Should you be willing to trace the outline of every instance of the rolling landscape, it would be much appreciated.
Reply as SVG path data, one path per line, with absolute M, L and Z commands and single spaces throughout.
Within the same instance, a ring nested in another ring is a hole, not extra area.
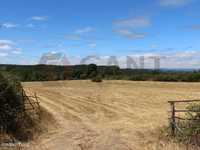
M 0 137 L 0 150 L 200 150 L 200 23 L 200 0 L 194 0 L 2 0 L 0 4 Z

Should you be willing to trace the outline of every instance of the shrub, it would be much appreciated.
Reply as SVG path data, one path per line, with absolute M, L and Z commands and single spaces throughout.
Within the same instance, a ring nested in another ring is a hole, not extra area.
M 95 77 L 92 79 L 92 82 L 102 82 L 102 78 L 99 76 Z
M 6 74 L 6 76 L 1 74 L 0 75 L 0 127 L 2 127 L 5 133 L 11 135 L 15 138 L 22 141 L 26 141 L 32 138 L 34 133 L 33 129 L 36 128 L 36 122 L 31 118 L 29 114 L 27 114 L 24 110 L 25 105 L 24 104 L 22 94 L 22 87 L 20 83 L 14 78 L 10 75 Z
M 200 139 L 199 141 L 200 133 L 200 104 L 191 104 L 186 107 L 186 109 L 189 111 L 185 113 L 185 116 L 186 120 L 184 121 L 179 121 L 178 123 L 178 127 L 179 127 L 181 132 L 178 132 L 177 137 L 178 140 L 189 143 L 194 144 L 200 146 Z
M 20 111 L 22 111 L 24 106 L 22 97 L 21 96 L 21 86 L 19 82 L 12 82 L 10 79 L 10 81 L 7 79 L 1 74 L 0 75 L 0 113 L 0 124 L 2 127 L 8 131 L 12 131 L 16 129 L 16 127 L 15 129 L 17 115 L 18 115 Z

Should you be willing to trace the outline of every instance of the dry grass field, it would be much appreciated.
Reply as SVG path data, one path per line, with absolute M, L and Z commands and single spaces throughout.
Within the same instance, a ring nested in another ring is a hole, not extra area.
M 55 128 L 50 128 L 47 133 L 42 134 L 37 141 L 34 141 L 28 149 L 49 150 L 183 150 L 187 148 L 182 145 L 179 145 L 172 142 L 168 141 L 161 137 L 160 130 L 168 124 L 168 115 L 169 107 L 167 101 L 169 100 L 196 99 L 200 98 L 200 83 L 173 83 L 151 82 L 112 81 L 105 81 L 101 83 L 94 83 L 90 81 L 58 81 L 54 82 L 45 82 L 23 83 L 24 86 L 27 91 L 36 92 L 41 100 L 41 105 L 49 111 L 54 117 L 56 121 L 51 124 L 57 124 Z

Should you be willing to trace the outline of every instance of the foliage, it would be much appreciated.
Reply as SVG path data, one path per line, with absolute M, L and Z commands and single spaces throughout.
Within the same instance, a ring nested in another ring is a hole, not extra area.
M 189 127 L 188 136 L 191 136 L 196 134 L 200 134 L 200 104 L 192 104 L 190 105 L 186 108 L 190 111 L 186 113 L 186 114 L 187 119 L 191 120 L 187 122 L 187 123 Z
M 175 70 L 171 71 L 167 70 L 161 70 L 139 69 L 120 69 L 119 67 L 115 66 L 96 66 L 95 64 L 92 64 L 88 65 L 65 66 L 45 65 L 0 65 L 0 71 L 5 73 L 6 74 L 10 74 L 15 75 L 18 80 L 23 81 L 42 81 L 65 80 L 76 80 L 83 79 L 81 80 L 92 79 L 96 77 L 97 76 L 101 76 L 103 80 L 104 79 L 121 80 L 144 81 L 155 81 L 178 82 L 200 82 L 200 71 L 179 71 Z
M 29 132 L 36 126 L 36 122 L 30 117 L 30 115 L 25 112 L 24 111 L 24 104 L 22 94 L 22 87 L 20 83 L 16 78 L 11 75 L 4 73 L 4 75 L 0 74 L 0 123 L 0 127 L 3 127 L 3 131 L 19 140 L 27 140 L 33 136 L 33 132 Z
M 102 78 L 99 76 L 95 77 L 92 79 L 92 82 L 102 82 Z
M 0 113 L 0 125 L 2 126 L 6 129 L 8 129 L 12 131 L 15 130 L 16 120 L 18 113 L 23 110 L 23 103 L 21 95 L 21 90 L 20 92 L 21 86 L 19 82 L 11 82 L 11 79 L 6 79 L 1 73 L 0 75 Z
M 200 133 L 200 104 L 194 103 L 189 105 L 185 108 L 189 111 L 185 113 L 185 116 L 186 120 L 184 121 L 179 121 L 178 123 L 178 127 L 179 127 L 181 132 L 178 132 L 177 135 L 177 139 L 182 141 L 185 142 L 193 144 L 198 145 L 200 146 L 200 139 L 199 141 Z

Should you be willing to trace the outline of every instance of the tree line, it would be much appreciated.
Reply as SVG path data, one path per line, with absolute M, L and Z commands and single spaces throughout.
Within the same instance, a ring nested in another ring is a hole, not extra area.
M 83 65 L 67 66 L 45 65 L 0 65 L 0 72 L 1 72 L 5 75 L 10 74 L 14 75 L 19 81 L 45 81 L 68 80 L 80 80 L 92 79 L 96 77 L 107 80 L 111 79 L 116 80 L 121 80 L 144 81 L 155 81 L 178 82 L 199 82 L 200 80 L 200 71 L 189 71 L 167 70 L 162 70 L 140 69 L 122 69 L 117 66 L 98 66 L 94 64 L 89 64 L 91 65 Z

